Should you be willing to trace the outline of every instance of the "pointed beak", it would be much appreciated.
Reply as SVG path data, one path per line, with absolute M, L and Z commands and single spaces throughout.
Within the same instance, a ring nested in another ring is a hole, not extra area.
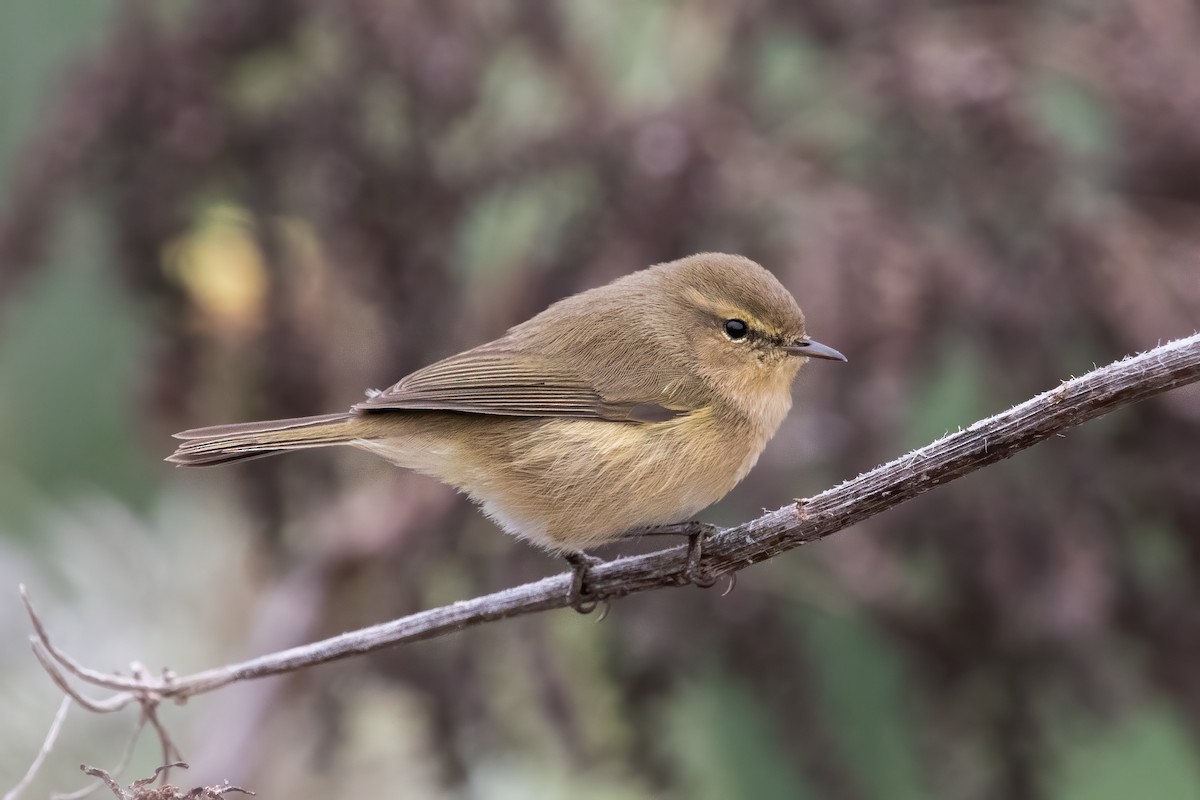
M 844 362 L 848 359 L 841 353 L 833 348 L 809 339 L 801 339 L 786 345 L 781 348 L 790 355 L 821 359 L 840 361 Z

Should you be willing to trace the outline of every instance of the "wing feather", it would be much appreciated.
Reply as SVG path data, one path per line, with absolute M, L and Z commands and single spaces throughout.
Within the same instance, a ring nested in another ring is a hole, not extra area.
M 671 419 L 687 412 L 661 405 L 606 397 L 578 373 L 558 367 L 551 367 L 516 350 L 475 349 L 443 360 L 410 374 L 392 387 L 354 406 L 354 410 L 365 412 L 399 409 L 436 410 L 510 416 L 572 417 L 632 422 L 658 422 Z

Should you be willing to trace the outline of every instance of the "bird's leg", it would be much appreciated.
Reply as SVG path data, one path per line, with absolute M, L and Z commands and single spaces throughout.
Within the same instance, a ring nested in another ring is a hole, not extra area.
M 718 533 L 721 529 L 711 524 L 693 520 L 681 522 L 633 529 L 623 534 L 623 538 L 639 538 L 645 536 L 672 535 L 680 535 L 688 537 L 687 565 L 684 575 L 688 582 L 702 588 L 708 588 L 715 584 L 717 578 L 703 571 L 701 567 L 704 540 Z
M 569 596 L 569 601 L 572 608 L 580 614 L 591 614 L 602 601 L 594 598 L 588 599 L 590 589 L 588 585 L 590 576 L 590 569 L 605 562 L 601 559 L 587 554 L 581 551 L 567 552 L 563 557 L 572 567 L 572 581 Z

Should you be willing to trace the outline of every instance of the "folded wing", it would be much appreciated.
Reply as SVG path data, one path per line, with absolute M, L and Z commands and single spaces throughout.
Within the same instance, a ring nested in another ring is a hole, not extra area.
M 548 365 L 519 351 L 499 349 L 485 350 L 476 349 L 443 360 L 412 373 L 390 388 L 352 407 L 355 411 L 366 412 L 400 409 L 438 410 L 491 415 L 577 418 L 632 422 L 662 422 L 687 412 L 654 403 L 638 403 L 604 395 L 577 372 Z

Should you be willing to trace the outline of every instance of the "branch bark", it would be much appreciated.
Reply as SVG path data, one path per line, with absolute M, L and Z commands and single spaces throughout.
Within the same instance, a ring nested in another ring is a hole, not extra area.
M 723 532 L 706 542 L 702 566 L 713 576 L 726 575 L 824 537 L 968 473 L 1008 457 L 1055 434 L 1113 410 L 1200 379 L 1200 337 L 1198 333 L 1087 373 L 999 414 L 983 420 L 808 499 L 803 499 Z M 61 687 L 67 685 L 64 671 L 85 682 L 117 692 L 103 701 L 90 700 L 69 689 L 71 696 L 92 710 L 111 711 L 135 701 L 150 708 L 168 697 L 178 701 L 239 681 L 275 675 L 403 643 L 427 639 L 488 622 L 569 606 L 569 573 L 418 613 L 317 642 L 188 676 L 150 676 L 137 667 L 131 677 L 88 670 L 57 649 L 26 599 L 37 634 L 31 637 L 36 654 Z M 640 556 L 618 559 L 592 568 L 589 594 L 600 601 L 685 583 L 686 547 L 676 546 Z

